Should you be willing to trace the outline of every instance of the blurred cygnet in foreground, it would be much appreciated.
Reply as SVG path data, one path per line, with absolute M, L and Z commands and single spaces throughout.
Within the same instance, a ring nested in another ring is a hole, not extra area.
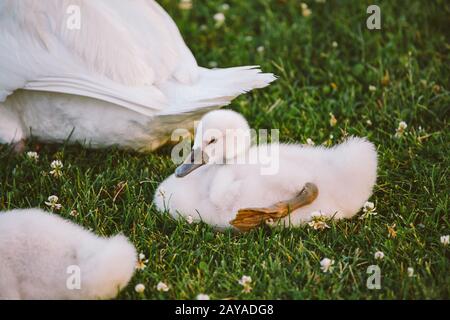
M 109 238 L 101 238 L 73 223 L 53 214 L 45 212 L 39 209 L 25 209 L 0 212 L 0 299 L 107 299 L 115 297 L 121 289 L 125 287 L 133 275 L 136 261 L 136 250 L 124 235 L 119 235 Z

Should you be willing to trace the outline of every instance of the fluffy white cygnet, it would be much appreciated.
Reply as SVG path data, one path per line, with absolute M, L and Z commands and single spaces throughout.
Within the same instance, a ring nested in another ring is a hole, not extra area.
M 268 144 L 252 145 L 247 121 L 238 113 L 228 110 L 211 111 L 203 117 L 197 129 L 192 153 L 180 167 L 157 188 L 154 198 L 154 203 L 159 211 L 167 211 L 175 218 L 182 217 L 204 222 L 221 229 L 228 228 L 240 209 L 249 208 L 267 208 L 279 202 L 295 198 L 308 182 L 317 186 L 318 196 L 314 201 L 295 210 L 279 221 L 285 226 L 297 226 L 312 219 L 311 214 L 317 212 L 336 219 L 353 217 L 361 208 L 371 195 L 377 174 L 377 155 L 374 145 L 364 138 L 351 137 L 344 142 L 331 148 L 294 144 Z
M 25 209 L 0 212 L 0 299 L 106 299 L 115 297 L 121 289 L 127 285 L 134 272 L 136 260 L 136 252 L 134 247 L 122 234 L 109 238 L 101 238 L 82 228 L 53 214 L 47 213 L 39 209 Z

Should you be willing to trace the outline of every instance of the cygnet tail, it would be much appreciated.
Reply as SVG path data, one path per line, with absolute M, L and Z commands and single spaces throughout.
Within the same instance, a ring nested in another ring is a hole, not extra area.
M 81 283 L 82 289 L 88 291 L 88 296 L 94 299 L 107 299 L 115 297 L 119 292 L 123 288 L 128 284 L 134 272 L 137 259 L 136 251 L 133 245 L 129 242 L 127 238 L 121 235 L 118 235 L 109 239 L 103 239 L 107 242 L 104 248 L 99 252 L 95 252 L 93 256 L 89 259 L 81 269 Z
M 236 97 L 257 88 L 263 88 L 267 86 L 277 78 L 271 73 L 263 73 L 258 66 L 245 66 L 241 67 L 237 67 L 221 69 L 211 69 L 201 68 L 198 81 L 194 84 L 190 85 L 181 84 L 174 82 L 167 82 L 161 90 L 169 97 L 170 110 L 164 113 L 159 114 L 167 114 L 194 111 L 192 110 L 203 108 L 219 107 L 227 105 Z

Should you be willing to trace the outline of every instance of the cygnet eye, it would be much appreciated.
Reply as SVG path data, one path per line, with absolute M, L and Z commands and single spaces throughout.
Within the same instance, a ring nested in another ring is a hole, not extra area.
M 214 137 L 212 137 L 210 141 L 208 142 L 208 146 L 209 145 L 216 142 L 218 140 Z

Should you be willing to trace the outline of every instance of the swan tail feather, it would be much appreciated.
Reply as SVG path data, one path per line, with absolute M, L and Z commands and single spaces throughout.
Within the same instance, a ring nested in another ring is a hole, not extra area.
M 198 81 L 192 85 L 183 85 L 173 82 L 168 82 L 162 89 L 163 92 L 170 92 L 171 101 L 169 102 L 170 108 L 166 113 L 177 113 L 190 111 L 201 108 L 218 107 L 226 106 L 235 98 L 240 95 L 255 89 L 263 88 L 267 86 L 277 78 L 271 73 L 263 73 L 258 66 L 245 66 L 243 67 L 237 67 L 221 69 L 209 69 L 201 68 Z

